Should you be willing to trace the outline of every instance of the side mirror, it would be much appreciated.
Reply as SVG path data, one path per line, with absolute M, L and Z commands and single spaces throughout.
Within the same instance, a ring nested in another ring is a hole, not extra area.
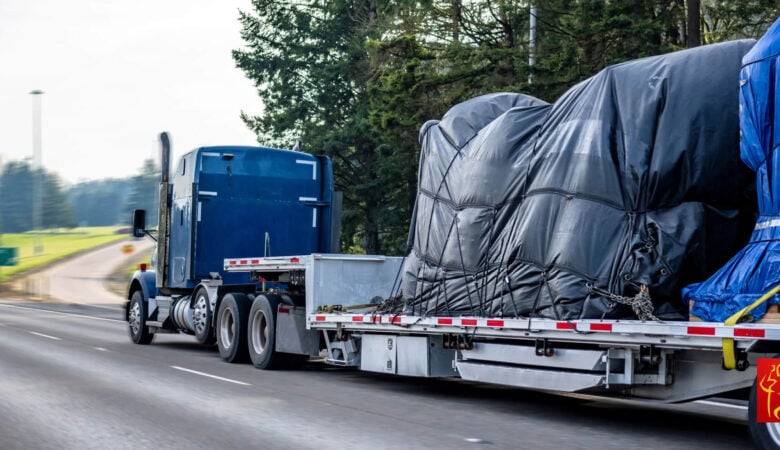
M 145 237 L 145 210 L 141 209 L 137 209 L 133 211 L 133 237 Z

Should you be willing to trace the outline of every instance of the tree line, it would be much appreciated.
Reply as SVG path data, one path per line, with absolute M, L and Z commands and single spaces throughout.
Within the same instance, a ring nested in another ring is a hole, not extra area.
M 385 254 L 405 253 L 408 224 L 414 206 L 419 153 L 418 132 L 425 120 L 440 118 L 452 105 L 481 94 L 503 91 L 523 92 L 551 102 L 572 86 L 610 64 L 731 39 L 759 37 L 780 14 L 777 0 L 550 0 L 546 1 L 478 0 L 411 1 L 356 0 L 253 0 L 251 10 L 240 12 L 241 34 L 246 47 L 232 51 L 235 64 L 254 82 L 264 110 L 261 116 L 241 115 L 261 144 L 289 148 L 300 138 L 306 151 L 332 157 L 338 189 L 344 191 L 341 250 Z
M 111 179 L 85 182 L 66 187 L 57 175 L 44 169 L 36 169 L 27 161 L 13 161 L 4 165 L 0 174 L 0 233 L 19 233 L 33 230 L 33 206 L 34 184 L 39 182 L 41 193 L 41 225 L 43 229 L 70 228 L 81 226 L 98 226 L 131 225 L 132 209 L 147 209 L 148 224 L 156 224 L 157 210 L 157 192 L 159 180 L 159 169 L 152 159 L 146 161 L 136 176 L 120 179 Z

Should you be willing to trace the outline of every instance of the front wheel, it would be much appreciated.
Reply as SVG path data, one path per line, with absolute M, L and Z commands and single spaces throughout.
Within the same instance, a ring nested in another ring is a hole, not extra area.
M 147 318 L 147 305 L 144 301 L 142 292 L 137 290 L 132 293 L 128 311 L 128 315 L 129 333 L 132 341 L 136 344 L 145 345 L 151 343 L 155 335 L 150 332 L 149 328 L 146 324 Z
M 212 310 L 207 292 L 203 289 L 197 289 L 193 303 L 193 319 L 194 331 L 197 341 L 201 344 L 208 345 L 212 345 L 217 341 L 213 331 L 212 322 Z
M 231 363 L 242 362 L 246 360 L 247 348 L 246 338 L 247 326 L 247 319 L 249 307 L 249 300 L 246 295 L 239 293 L 232 293 L 224 296 L 218 309 L 217 320 L 217 343 L 220 355 L 224 361 Z
M 754 383 L 750 393 L 748 416 L 748 424 L 752 438 L 756 448 L 766 450 L 776 450 L 780 449 L 780 423 L 761 423 L 757 422 L 757 404 L 756 383 Z

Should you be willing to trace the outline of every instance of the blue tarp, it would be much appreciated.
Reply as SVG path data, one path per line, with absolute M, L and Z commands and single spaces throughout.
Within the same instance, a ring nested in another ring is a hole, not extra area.
M 701 283 L 690 285 L 683 289 L 683 298 L 696 302 L 690 313 L 706 321 L 723 321 L 780 283 L 780 177 L 780 154 L 777 150 L 780 143 L 780 68 L 780 18 L 744 57 L 740 77 L 740 102 L 741 158 L 746 165 L 756 171 L 759 215 L 750 243 L 709 279 Z M 775 296 L 752 312 L 754 321 L 765 315 L 768 304 L 780 304 L 780 296 Z

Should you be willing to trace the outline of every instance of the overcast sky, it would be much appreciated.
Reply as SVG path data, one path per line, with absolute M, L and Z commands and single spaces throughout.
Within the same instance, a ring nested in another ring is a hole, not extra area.
M 230 51 L 241 46 L 238 10 L 250 11 L 252 0 L 0 0 L 0 157 L 3 163 L 32 156 L 32 90 L 42 89 L 42 165 L 69 183 L 111 177 L 122 177 L 137 174 L 145 158 L 158 157 L 158 132 L 165 130 L 171 132 L 174 157 L 201 145 L 232 144 L 254 145 L 257 141 L 239 118 L 241 110 L 258 115 L 263 108 L 253 85 L 233 63 Z

